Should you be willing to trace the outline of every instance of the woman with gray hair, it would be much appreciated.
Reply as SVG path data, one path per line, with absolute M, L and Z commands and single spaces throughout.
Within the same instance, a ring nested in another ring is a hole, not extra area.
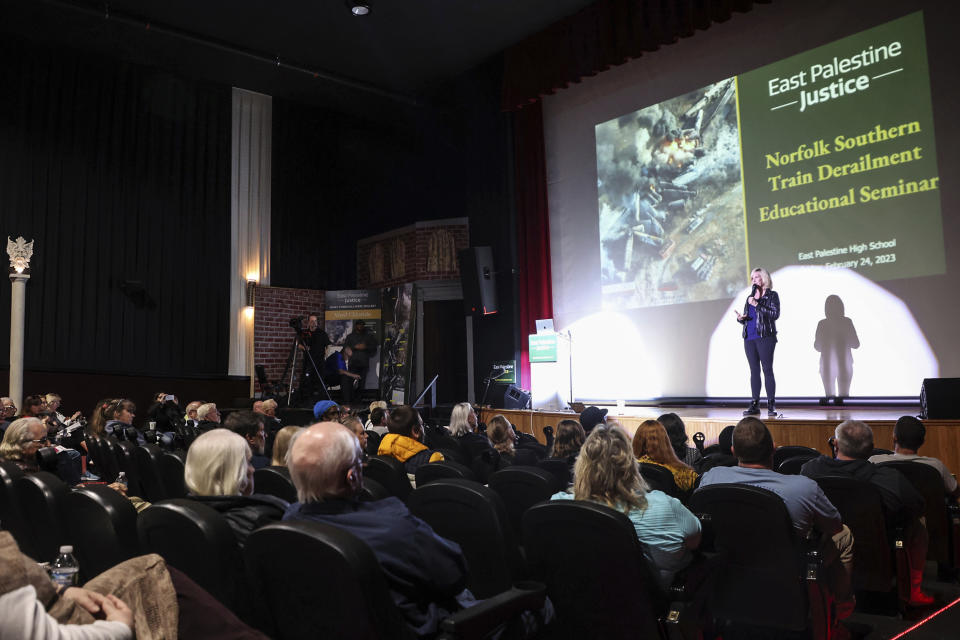
M 288 503 L 278 497 L 254 493 L 253 466 L 249 463 L 253 453 L 243 437 L 229 430 L 221 428 L 203 433 L 192 443 L 187 453 L 184 479 L 191 498 L 208 505 L 224 515 L 242 548 L 249 534 L 257 528 L 281 519 Z
M 23 417 L 12 422 L 5 431 L 2 442 L 0 442 L 0 458 L 12 462 L 26 472 L 38 471 L 36 454 L 39 449 L 50 444 L 47 434 L 47 429 L 41 420 L 35 417 Z
M 574 480 L 572 492 L 559 492 L 552 499 L 571 499 L 595 502 L 623 512 L 633 524 L 647 559 L 658 571 L 662 587 L 667 587 L 672 583 L 674 574 L 688 565 L 693 557 L 691 551 L 699 546 L 701 534 L 700 524 L 696 517 L 677 500 L 657 490 L 650 490 L 640 473 L 629 441 L 623 431 L 600 424 L 594 427 L 581 448 L 574 469 Z

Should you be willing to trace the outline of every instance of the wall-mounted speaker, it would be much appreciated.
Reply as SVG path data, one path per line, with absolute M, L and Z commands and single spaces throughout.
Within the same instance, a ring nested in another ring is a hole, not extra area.
M 486 315 L 497 313 L 498 310 L 492 248 L 488 246 L 480 246 L 462 250 L 458 253 L 462 288 L 464 299 L 465 311 L 468 315 L 475 314 Z
M 960 378 L 927 378 L 923 380 L 920 394 L 921 410 L 921 417 L 925 419 L 960 419 Z

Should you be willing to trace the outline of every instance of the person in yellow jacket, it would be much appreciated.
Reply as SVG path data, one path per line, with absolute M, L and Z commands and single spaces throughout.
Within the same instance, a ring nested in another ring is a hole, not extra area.
M 388 421 L 388 433 L 382 438 L 378 450 L 378 455 L 385 455 L 393 457 L 403 463 L 408 476 L 412 479 L 420 465 L 444 460 L 444 456 L 440 452 L 429 449 L 423 442 L 424 436 L 423 422 L 418 412 L 410 406 L 403 405 L 391 411 Z

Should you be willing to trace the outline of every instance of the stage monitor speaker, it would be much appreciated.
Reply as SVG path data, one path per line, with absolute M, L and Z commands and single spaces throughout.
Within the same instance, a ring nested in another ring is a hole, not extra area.
M 492 250 L 488 245 L 461 250 L 458 254 L 460 265 L 461 281 L 466 314 L 479 314 L 486 315 L 497 313 L 498 309 Z
M 920 396 L 921 408 L 921 416 L 925 419 L 960 419 L 960 378 L 925 378 L 922 384 Z
M 504 394 L 503 404 L 505 409 L 521 410 L 530 408 L 531 395 L 529 392 L 519 388 L 515 385 L 511 384 L 507 388 Z

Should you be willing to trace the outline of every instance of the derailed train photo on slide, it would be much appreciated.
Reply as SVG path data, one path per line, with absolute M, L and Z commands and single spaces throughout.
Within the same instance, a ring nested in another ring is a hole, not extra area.
M 596 126 L 601 275 L 604 308 L 624 309 L 727 298 L 739 292 L 747 266 L 746 260 L 741 173 L 735 78 L 729 78 L 685 95 L 634 112 Z

